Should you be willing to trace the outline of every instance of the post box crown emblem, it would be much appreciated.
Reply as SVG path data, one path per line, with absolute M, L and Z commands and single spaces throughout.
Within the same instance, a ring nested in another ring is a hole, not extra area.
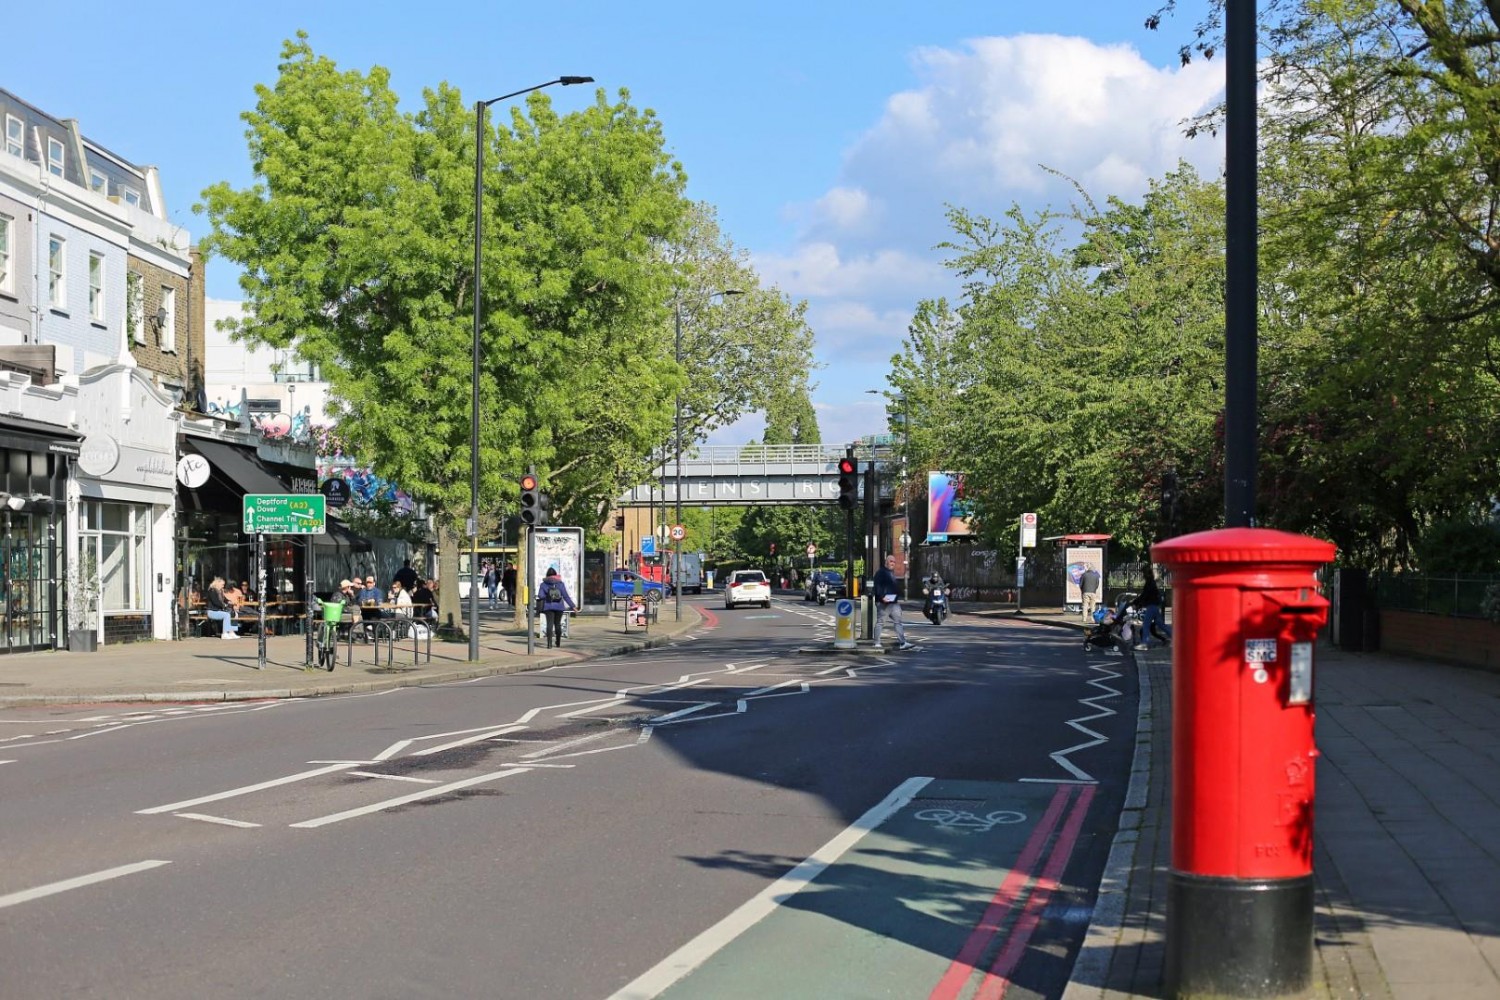
M 1152 546 L 1152 556 L 1155 561 L 1171 565 L 1231 563 L 1327 563 L 1335 557 L 1336 548 L 1333 543 L 1320 539 L 1272 529 L 1256 528 L 1227 528 L 1180 536 Z

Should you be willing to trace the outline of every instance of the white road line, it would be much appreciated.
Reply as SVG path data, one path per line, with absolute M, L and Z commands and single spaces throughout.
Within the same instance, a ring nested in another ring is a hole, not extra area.
M 872 830 L 906 805 L 933 779 L 929 777 L 914 777 L 905 781 L 882 801 L 820 848 L 785 876 L 763 890 L 718 923 L 701 933 L 667 958 L 616 993 L 609 1000 L 645 1000 L 656 997 L 702 964 L 804 887 Z
M 136 811 L 137 814 L 148 815 L 173 812 L 182 809 L 244 795 L 266 789 L 352 768 L 359 765 L 351 764 L 336 764 L 275 779 L 192 799 Z
M 551 755 L 560 751 L 610 737 L 613 733 L 609 731 L 590 734 L 558 744 L 553 745 L 522 755 L 520 760 L 530 760 Z
M 395 775 L 363 771 L 350 771 L 350 776 L 356 776 L 428 784 L 437 784 L 439 779 L 430 779 L 401 775 Z
M 0 765 L 12 763 L 17 762 L 14 760 L 0 760 Z
M 657 725 L 673 721 L 718 704 L 717 702 L 699 702 L 689 707 L 664 715 L 652 718 L 648 721 L 653 725 Z
M 428 748 L 415 752 L 411 756 L 433 755 L 451 749 L 473 743 L 482 741 L 511 732 L 527 728 L 526 726 L 518 724 L 512 724 L 465 737 L 451 742 Z
M 258 828 L 262 824 L 197 813 L 172 813 L 176 817 L 196 820 L 216 824 L 239 828 Z
M 161 860 L 147 860 L 102 871 L 13 893 L 0 897 L 0 909 L 74 889 L 162 866 L 172 862 Z
M 146 720 L 143 720 L 100 729 L 92 730 L 65 738 L 68 740 L 75 740 L 118 731 L 134 727 L 143 724 Z
M 454 791 L 517 774 L 526 773 L 529 769 L 525 767 L 511 767 L 502 770 L 427 789 L 417 792 L 311 820 L 290 824 L 294 828 L 315 828 L 382 811 L 420 800 L 444 795 Z

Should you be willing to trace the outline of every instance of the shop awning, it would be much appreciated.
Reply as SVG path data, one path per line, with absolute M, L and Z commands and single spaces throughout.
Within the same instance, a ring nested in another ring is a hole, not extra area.
M 211 467 L 211 474 L 233 490 L 243 494 L 284 494 L 289 492 L 286 486 L 261 465 L 251 450 L 220 442 L 185 436 L 181 440 L 185 446 L 195 451 L 208 461 Z
M 326 530 L 324 534 L 310 536 L 316 546 L 354 552 L 370 552 L 373 547 L 370 541 L 357 534 L 330 513 L 325 522 Z

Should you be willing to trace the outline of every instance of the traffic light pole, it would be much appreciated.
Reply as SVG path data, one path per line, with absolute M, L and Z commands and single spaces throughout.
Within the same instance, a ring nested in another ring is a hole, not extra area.
M 864 477 L 865 494 L 864 499 L 865 545 L 865 563 L 866 573 L 870 586 L 869 600 L 866 601 L 866 637 L 873 637 L 877 611 L 873 589 L 873 577 L 879 568 L 879 556 L 876 533 L 877 476 L 872 456 L 866 466 Z

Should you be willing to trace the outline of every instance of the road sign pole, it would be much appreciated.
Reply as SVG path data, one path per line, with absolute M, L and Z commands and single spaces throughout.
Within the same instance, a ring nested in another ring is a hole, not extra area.
M 256 532 L 256 577 L 259 602 L 257 646 L 258 646 L 257 669 L 264 670 L 267 658 L 265 627 L 265 564 L 264 533 Z

